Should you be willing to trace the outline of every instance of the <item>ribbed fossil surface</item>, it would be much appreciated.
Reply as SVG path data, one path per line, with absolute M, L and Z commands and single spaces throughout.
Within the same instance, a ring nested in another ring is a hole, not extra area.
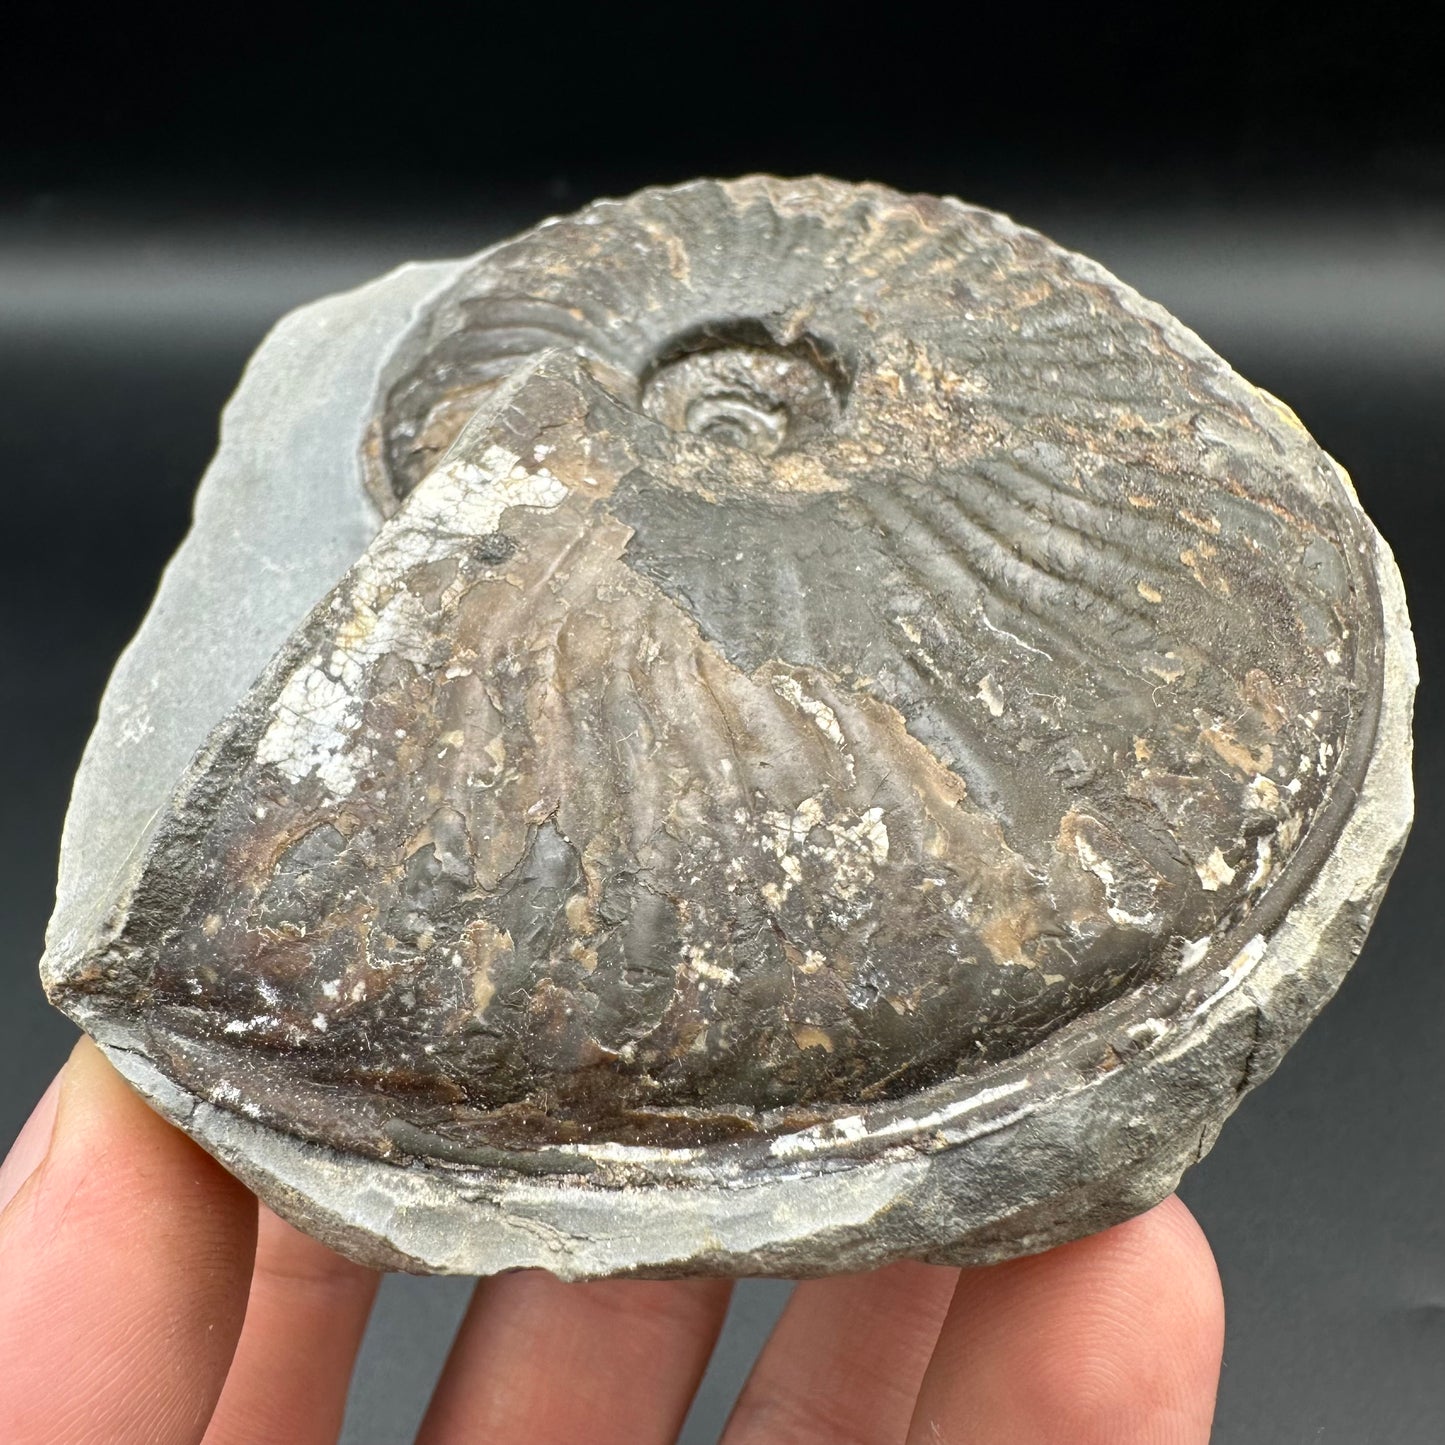
M 100 937 L 50 966 L 57 1000 L 141 1021 L 151 1058 L 184 1089 L 292 1134 L 381 1158 L 476 1162 L 576 1140 L 693 1147 L 777 1135 L 1025 1057 L 1063 1026 L 1134 992 L 1207 995 L 1222 963 L 1273 927 L 1336 839 L 1374 740 L 1383 645 L 1369 545 L 1346 482 L 1291 415 L 1092 264 L 981 209 L 867 186 L 753 179 L 652 191 L 540 227 L 477 258 L 411 331 L 361 445 L 386 518 L 372 544 L 211 738 L 148 841 L 138 882 Z

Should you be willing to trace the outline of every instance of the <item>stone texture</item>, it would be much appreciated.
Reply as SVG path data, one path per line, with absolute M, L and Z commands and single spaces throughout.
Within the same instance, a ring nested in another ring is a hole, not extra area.
M 757 178 L 647 192 L 538 229 L 468 261 L 413 268 L 288 317 L 258 353 L 231 407 L 190 535 L 108 691 L 67 823 L 45 984 L 150 1100 L 294 1222 L 367 1263 L 466 1274 L 537 1264 L 563 1275 L 827 1272 L 911 1256 L 971 1263 L 1043 1248 L 1125 1218 L 1162 1198 L 1332 993 L 1359 947 L 1409 827 L 1413 654 L 1400 579 L 1344 476 L 1284 406 L 1241 380 L 1183 327 L 1098 268 L 985 210 L 868 187 Z

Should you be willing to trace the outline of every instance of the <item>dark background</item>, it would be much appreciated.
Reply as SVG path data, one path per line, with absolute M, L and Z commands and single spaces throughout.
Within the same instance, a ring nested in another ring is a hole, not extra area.
M 1285 399 L 1345 467 L 1402 562 L 1421 649 L 1417 831 L 1363 957 L 1336 1000 L 1184 1186 L 1220 1257 L 1231 1312 L 1217 1442 L 1438 1443 L 1445 1415 L 1444 986 L 1438 961 L 1445 831 L 1440 814 L 1441 459 L 1445 456 L 1445 144 L 1438 51 L 1382 6 L 1344 17 L 1265 7 L 1096 7 L 1060 17 L 1038 8 L 784 7 L 566 8 L 543 2 L 507 7 L 392 6 L 378 25 L 359 6 L 202 7 L 160 24 L 123 8 L 106 20 L 58 7 L 10 7 L 0 21 L 0 912 L 0 1147 L 13 1136 L 73 1037 L 34 982 L 68 785 L 110 664 L 141 616 L 215 440 L 217 414 L 248 354 L 283 310 L 412 258 L 461 253 L 592 196 L 703 174 L 818 172 L 964 195 L 1083 249 L 1180 315 L 1249 377 Z M 364 1352 L 348 1440 L 378 1445 L 405 1438 L 466 1292 L 460 1281 L 390 1281 Z M 719 1362 L 684 1436 L 691 1445 L 715 1438 L 728 1398 L 786 1287 L 745 1286 Z

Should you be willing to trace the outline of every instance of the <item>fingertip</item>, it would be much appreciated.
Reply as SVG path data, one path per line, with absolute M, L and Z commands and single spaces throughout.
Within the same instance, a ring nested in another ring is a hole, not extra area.
M 283 1441 L 288 1445 L 318 1445 L 336 1440 L 344 1416 L 348 1386 L 379 1278 L 377 1273 L 340 1256 L 261 1207 L 255 1263 L 245 1321 L 232 1365 L 205 1439 L 205 1445 L 240 1445 L 244 1442 Z
M 50 1148 L 58 1103 L 60 1077 L 57 1073 L 33 1109 L 0 1166 L 0 1221 L 11 1202 L 28 1182 L 43 1161 Z
M 0 1388 L 0 1437 L 8 1441 L 198 1441 L 224 1381 L 243 1318 L 255 1243 L 255 1199 L 211 1158 L 149 1108 L 90 1041 L 82 1037 L 60 1075 L 50 1147 L 0 1219 L 0 1357 L 7 1362 Z
M 1172 1195 L 1155 1208 L 1117 1228 L 1131 1232 L 1131 1241 L 1145 1268 L 1166 1269 L 1170 1277 L 1177 1307 L 1183 1311 L 1191 1329 L 1192 1354 L 1198 1357 L 1213 1378 L 1217 1377 L 1225 1330 L 1225 1300 L 1218 1266 L 1209 1240 L 1194 1214 L 1177 1195 Z
M 1035 1314 L 1042 1337 L 1055 1345 L 1039 1371 L 1045 1397 L 1059 1401 L 1060 1413 L 1107 1420 L 1119 1413 L 1163 1420 L 1203 1415 L 1192 1427 L 1200 1440 L 1207 1440 L 1223 1345 L 1224 1299 L 1213 1252 L 1199 1224 L 1175 1195 L 1145 1214 L 1028 1262 L 1035 1275 Z
M 66 1212 L 95 1210 L 106 1222 L 135 1213 L 148 1246 L 185 1258 L 190 1273 L 211 1269 L 248 1279 L 255 1245 L 256 1207 L 254 1196 L 206 1152 L 150 1108 L 88 1036 L 82 1035 L 62 1072 L 54 1137 L 44 1167 L 58 1171 L 57 1188 L 69 1191 Z
M 1066 1439 L 1079 1445 L 1122 1440 L 1173 1445 L 1203 1445 L 1208 1440 L 1223 1340 L 1223 1299 L 1213 1255 L 1202 1231 L 1185 1206 L 1174 1197 L 1130 1222 L 1040 1255 L 962 1274 L 919 1403 L 920 1417 L 985 1422 L 978 1438 L 1025 1441 Z

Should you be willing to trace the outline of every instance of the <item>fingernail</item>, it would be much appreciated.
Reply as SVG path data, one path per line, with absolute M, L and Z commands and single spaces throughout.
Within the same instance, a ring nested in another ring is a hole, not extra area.
M 0 1211 L 4 1210 L 45 1157 L 51 1142 L 59 1095 L 61 1075 L 57 1075 L 36 1105 L 0 1167 Z

